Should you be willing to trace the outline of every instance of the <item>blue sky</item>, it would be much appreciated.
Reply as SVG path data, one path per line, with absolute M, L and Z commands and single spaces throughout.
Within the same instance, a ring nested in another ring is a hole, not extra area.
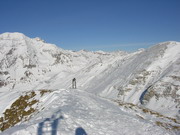
M 139 48 L 146 48 L 158 42 L 171 41 L 180 41 L 180 0 L 0 0 L 0 33 L 9 32 L 20 32 L 32 38 L 35 37 L 40 37 L 46 41 L 46 42 L 55 44 L 62 48 L 66 49 L 77 50 L 84 49 L 93 51 L 98 50 L 110 51 L 119 50 L 133 51 Z

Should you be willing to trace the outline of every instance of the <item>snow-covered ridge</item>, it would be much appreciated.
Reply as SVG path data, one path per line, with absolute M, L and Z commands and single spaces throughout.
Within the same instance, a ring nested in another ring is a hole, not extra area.
M 130 103 L 151 109 L 169 117 L 172 117 L 178 120 L 180 116 L 179 112 L 180 104 L 180 42 L 170 41 L 157 44 L 147 49 L 142 49 L 136 52 L 130 53 L 121 51 L 108 53 L 103 51 L 91 52 L 83 50 L 76 52 L 60 48 L 55 45 L 46 43 L 39 38 L 34 38 L 32 39 L 20 33 L 5 33 L 0 35 L 0 92 L 15 91 L 24 91 L 44 89 L 63 89 L 65 90 L 71 88 L 72 78 L 76 78 L 78 89 L 106 98 L 120 100 L 123 102 Z M 1 110 L 0 114 L 5 110 Z
M 68 135 L 83 135 L 89 134 L 92 135 L 116 135 L 114 134 L 137 135 L 141 134 L 144 135 L 158 135 L 162 134 L 171 135 L 177 135 L 173 130 L 167 130 L 155 123 L 157 122 L 160 123 L 160 119 L 154 119 L 150 121 L 145 120 L 141 118 L 134 113 L 129 115 L 128 112 L 123 111 L 120 107 L 113 103 L 89 93 L 76 89 L 63 90 L 59 89 L 47 94 L 43 97 L 39 98 L 39 102 L 42 104 L 41 108 L 45 108 L 40 111 L 40 112 L 35 114 L 31 119 L 15 126 L 2 132 L 1 135 L 19 135 L 23 134 L 28 135 L 55 134 Z M 78 134 L 77 130 L 81 128 L 81 132 Z M 13 95 L 13 92 L 10 92 L 9 95 Z

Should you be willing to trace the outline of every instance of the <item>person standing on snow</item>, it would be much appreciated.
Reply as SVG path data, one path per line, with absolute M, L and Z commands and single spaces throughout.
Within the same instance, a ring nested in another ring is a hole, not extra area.
M 76 80 L 77 79 L 73 78 L 72 83 L 72 88 L 75 89 L 76 89 Z

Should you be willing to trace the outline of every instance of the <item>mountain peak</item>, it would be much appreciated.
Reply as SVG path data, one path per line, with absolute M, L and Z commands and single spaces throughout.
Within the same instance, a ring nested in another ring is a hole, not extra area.
M 11 32 L 5 32 L 7 33 L 0 34 L 0 39 L 24 39 L 26 36 L 24 34 L 17 32 L 9 33 Z
M 159 45 L 172 45 L 172 44 L 176 45 L 180 44 L 180 42 L 174 41 L 167 41 L 159 43 Z

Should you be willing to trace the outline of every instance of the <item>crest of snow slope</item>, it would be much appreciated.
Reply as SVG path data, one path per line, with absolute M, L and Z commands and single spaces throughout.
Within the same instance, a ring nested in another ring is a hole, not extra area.
M 71 135 L 76 134 L 78 129 L 84 129 L 80 131 L 85 132 L 90 135 L 125 135 L 123 134 L 130 135 L 135 135 L 139 134 L 148 135 L 159 135 L 163 134 L 167 135 L 171 135 L 176 134 L 158 126 L 155 123 L 138 118 L 132 115 L 128 114 L 124 112 L 116 105 L 106 100 L 89 93 L 80 90 L 74 89 L 68 90 L 57 90 L 49 94 L 48 97 L 42 98 L 40 99 L 43 104 L 42 108 L 46 107 L 28 121 L 15 126 L 1 133 L 1 135 L 17 135 L 24 134 L 28 135 L 43 134 Z

